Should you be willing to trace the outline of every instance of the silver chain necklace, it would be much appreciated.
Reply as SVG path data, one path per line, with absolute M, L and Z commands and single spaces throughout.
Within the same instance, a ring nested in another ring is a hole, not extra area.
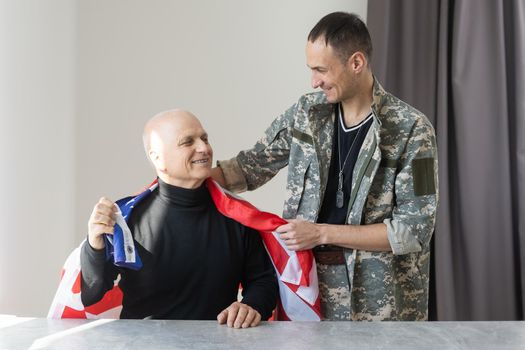
M 341 124 L 338 128 L 338 148 L 339 164 L 338 185 L 338 189 L 336 193 L 336 208 L 342 208 L 344 203 L 343 180 L 343 171 L 346 164 L 348 158 L 352 150 L 355 143 L 358 138 L 363 125 L 360 126 L 358 131 L 353 141 L 342 165 L 341 164 L 341 155 L 340 148 L 341 150 L 340 134 L 342 126 Z M 340 123 L 343 123 L 342 118 L 341 107 L 339 104 L 339 115 Z

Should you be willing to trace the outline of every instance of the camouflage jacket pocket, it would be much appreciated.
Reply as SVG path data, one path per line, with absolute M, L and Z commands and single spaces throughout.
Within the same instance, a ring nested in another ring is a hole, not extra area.
M 285 219 L 295 218 L 297 216 L 298 210 L 303 200 L 304 194 L 309 191 L 306 189 L 307 175 L 310 168 L 310 163 L 309 159 L 303 159 L 299 162 L 289 163 L 287 185 L 287 193 L 283 215 Z
M 395 184 L 397 169 L 397 164 L 396 160 L 386 159 L 383 158 L 372 182 L 365 206 L 364 221 L 365 224 L 370 224 L 380 222 L 391 215 L 395 202 Z

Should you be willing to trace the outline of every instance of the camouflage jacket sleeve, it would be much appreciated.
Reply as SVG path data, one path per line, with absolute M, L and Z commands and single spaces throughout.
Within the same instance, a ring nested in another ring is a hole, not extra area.
M 255 144 L 253 148 L 239 152 L 237 156 L 229 160 L 217 162 L 223 172 L 226 183 L 226 188 L 234 192 L 242 192 L 256 189 L 271 180 L 280 170 L 288 165 L 294 117 L 301 102 L 299 101 L 284 113 L 274 120 L 261 139 Z
M 387 234 L 394 254 L 399 255 L 422 251 L 424 247 L 428 247 L 434 229 L 438 197 L 438 168 L 436 143 L 434 130 L 427 118 L 419 118 L 411 129 L 407 143 L 399 161 L 399 169 L 395 181 L 395 193 L 396 203 L 392 213 L 392 217 L 384 220 L 387 227 Z

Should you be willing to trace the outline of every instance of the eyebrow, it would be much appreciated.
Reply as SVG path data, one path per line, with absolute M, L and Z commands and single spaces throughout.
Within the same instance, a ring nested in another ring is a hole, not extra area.
M 206 132 L 203 133 L 197 136 L 192 134 L 183 136 L 180 138 L 178 143 L 179 145 L 191 140 L 197 137 L 198 138 L 204 138 L 202 137 L 208 138 L 208 133 Z
M 191 141 L 192 137 L 188 136 L 183 136 L 185 137 L 181 137 L 178 141 L 178 143 L 179 145 L 183 144 L 188 141 Z
M 312 67 L 307 64 L 306 65 L 307 67 L 312 70 L 327 69 L 327 67 L 323 66 L 314 66 Z

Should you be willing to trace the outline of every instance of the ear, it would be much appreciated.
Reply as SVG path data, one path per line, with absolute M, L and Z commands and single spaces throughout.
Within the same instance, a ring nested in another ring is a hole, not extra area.
M 353 71 L 357 74 L 361 73 L 366 67 L 367 65 L 367 61 L 366 57 L 362 52 L 358 51 L 355 52 L 355 53 L 350 56 L 347 63 L 352 71 Z
M 160 171 L 164 171 L 165 169 L 165 163 L 163 158 L 161 154 L 153 150 L 149 150 L 148 155 L 152 163 L 156 169 Z

